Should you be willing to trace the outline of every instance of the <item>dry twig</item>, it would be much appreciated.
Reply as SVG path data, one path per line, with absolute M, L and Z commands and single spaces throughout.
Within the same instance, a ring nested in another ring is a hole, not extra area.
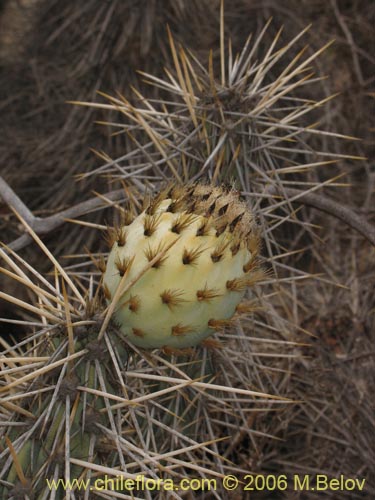
M 305 192 L 298 189 L 283 187 L 284 195 L 290 196 L 289 202 L 297 201 L 305 205 L 316 208 L 344 222 L 350 227 L 358 232 L 375 246 L 375 227 L 370 223 L 351 209 L 324 196 L 313 193 Z M 271 192 L 275 194 L 275 189 L 271 187 Z
M 45 218 L 35 217 L 32 213 L 0 175 L 0 195 L 4 202 L 22 217 L 38 235 L 43 235 L 49 233 L 66 222 L 66 219 L 78 217 L 88 213 L 104 205 L 102 197 L 95 197 L 75 205 L 67 209 Z M 17 251 L 28 245 L 32 240 L 29 234 L 24 234 L 12 242 L 8 246 L 12 249 Z M 119 189 L 104 194 L 103 196 L 109 200 L 116 201 L 124 197 L 125 194 L 123 189 Z
M 28 208 L 0 175 L 0 194 L 4 202 L 16 212 L 22 216 L 25 220 L 38 235 L 46 234 L 60 226 L 68 219 L 78 217 L 88 213 L 100 207 L 103 203 L 102 199 L 98 197 L 93 198 L 77 204 L 70 208 L 57 213 L 49 217 L 43 218 L 35 217 Z M 353 210 L 323 196 L 311 193 L 307 193 L 293 188 L 284 188 L 284 194 L 291 197 L 288 201 L 298 201 L 306 205 L 311 206 L 327 213 L 343 221 L 350 227 L 358 232 L 375 246 L 375 229 L 373 225 L 357 214 Z M 15 251 L 22 249 L 30 243 L 32 239 L 28 234 L 24 234 L 9 244 L 8 246 Z M 118 189 L 104 194 L 103 196 L 112 201 L 120 200 L 124 195 L 123 189 Z M 271 194 L 277 194 L 275 188 L 271 188 Z

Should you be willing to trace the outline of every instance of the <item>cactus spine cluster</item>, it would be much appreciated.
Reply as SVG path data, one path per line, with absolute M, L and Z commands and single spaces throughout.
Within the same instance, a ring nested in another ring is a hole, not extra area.
M 135 345 L 145 348 L 184 348 L 196 345 L 224 325 L 234 314 L 247 286 L 255 283 L 262 274 L 256 267 L 259 237 L 253 214 L 239 198 L 235 191 L 201 184 L 196 184 L 184 187 L 168 187 L 153 199 L 142 213 L 130 224 L 117 229 L 104 276 L 104 289 L 109 302 L 113 299 L 119 286 L 124 288 L 116 305 L 114 318 L 122 331 Z

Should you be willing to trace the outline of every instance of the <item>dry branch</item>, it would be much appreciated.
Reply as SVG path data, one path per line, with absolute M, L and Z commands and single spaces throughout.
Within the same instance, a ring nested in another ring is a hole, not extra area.
M 100 197 L 95 197 L 75 205 L 72 207 L 45 218 L 35 217 L 28 208 L 0 175 L 0 195 L 5 203 L 15 211 L 20 214 L 36 233 L 40 235 L 46 234 L 60 226 L 69 219 L 81 216 L 90 212 L 98 208 L 103 205 L 103 201 Z M 358 232 L 375 246 L 375 227 L 351 209 L 331 200 L 324 196 L 311 193 L 307 193 L 293 188 L 283 188 L 284 194 L 291 197 L 290 201 L 297 201 L 306 205 L 311 206 L 339 219 Z M 32 240 L 28 234 L 24 234 L 9 244 L 10 248 L 16 251 L 21 249 L 28 245 Z M 116 201 L 122 198 L 125 194 L 122 188 L 104 194 L 103 196 L 112 201 Z M 270 194 L 279 194 L 273 187 Z
M 0 195 L 4 202 L 16 212 L 22 216 L 25 220 L 38 235 L 43 235 L 48 233 L 60 226 L 68 219 L 79 217 L 92 211 L 102 206 L 106 206 L 101 197 L 95 197 L 75 205 L 67 209 L 45 218 L 35 217 L 28 208 L 0 175 Z M 32 239 L 29 234 L 24 234 L 9 244 L 8 246 L 15 251 L 22 249 L 30 243 Z M 125 194 L 123 189 L 118 189 L 104 194 L 103 196 L 109 200 L 114 201 L 124 198 Z
M 289 201 L 296 201 L 308 206 L 310 206 L 320 210 L 342 221 L 350 227 L 358 232 L 375 246 L 375 227 L 370 223 L 351 209 L 324 196 L 313 193 L 307 193 L 298 189 L 283 187 L 284 194 L 291 197 Z M 271 192 L 275 190 L 272 188 Z

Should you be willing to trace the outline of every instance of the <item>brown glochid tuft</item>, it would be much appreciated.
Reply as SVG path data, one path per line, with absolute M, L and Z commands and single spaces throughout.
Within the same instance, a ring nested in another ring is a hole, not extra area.
M 141 329 L 137 328 L 132 328 L 132 331 L 135 336 L 140 337 L 144 337 L 145 335 L 145 334 Z
M 129 310 L 133 312 L 137 312 L 139 310 L 141 301 L 140 300 L 139 296 L 135 295 L 137 296 L 131 296 L 129 300 Z
M 144 236 L 148 237 L 152 236 L 157 229 L 159 221 L 160 221 L 160 215 L 151 215 L 145 214 L 143 223 L 144 227 Z
M 185 229 L 192 223 L 196 220 L 196 216 L 192 214 L 188 214 L 184 213 L 184 214 L 179 215 L 173 223 L 171 227 L 171 231 L 177 234 L 179 234 Z
M 197 262 L 197 260 L 201 254 L 205 249 L 202 249 L 201 246 L 196 247 L 198 248 L 192 249 L 184 249 L 182 257 L 182 263 L 185 265 L 195 265 Z
M 131 259 L 129 258 L 120 258 L 118 257 L 115 261 L 115 265 L 117 268 L 121 277 L 126 273 L 131 263 Z
M 226 286 L 229 291 L 238 292 L 242 292 L 248 285 L 248 277 L 244 276 L 246 277 L 236 278 L 232 280 L 228 280 L 226 283 Z
M 157 247 L 153 248 L 149 247 L 143 251 L 148 261 L 151 262 L 157 255 L 163 251 L 164 244 L 160 243 Z M 162 254 L 152 266 L 153 268 L 158 269 L 164 262 L 168 257 L 168 255 L 164 255 L 163 257 Z
M 180 322 L 179 324 L 172 326 L 171 330 L 171 334 L 174 336 L 181 336 L 193 331 L 192 327 L 186 325 L 182 325 Z
M 174 289 L 168 289 L 163 292 L 160 295 L 163 304 L 167 305 L 167 307 L 171 310 L 183 302 L 186 302 L 186 300 L 180 297 L 182 296 L 184 292 L 180 290 Z
M 222 294 L 218 293 L 218 290 L 213 288 L 211 289 L 207 287 L 207 285 L 202 289 L 197 291 L 196 293 L 198 301 L 206 301 L 208 302 L 213 299 L 222 296 Z

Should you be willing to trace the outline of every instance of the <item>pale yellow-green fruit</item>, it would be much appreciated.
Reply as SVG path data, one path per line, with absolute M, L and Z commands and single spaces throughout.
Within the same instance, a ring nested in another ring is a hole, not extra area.
M 103 281 L 107 302 L 112 301 L 119 286 L 123 290 L 115 308 L 113 318 L 126 337 L 135 345 L 145 348 L 184 348 L 196 345 L 222 327 L 232 317 L 248 286 L 259 278 L 259 272 L 254 269 L 258 250 L 258 235 L 252 212 L 239 200 L 236 192 L 198 184 L 184 188 L 178 187 L 167 189 L 154 199 L 145 210 L 128 225 L 117 229 L 115 241 L 109 255 Z

